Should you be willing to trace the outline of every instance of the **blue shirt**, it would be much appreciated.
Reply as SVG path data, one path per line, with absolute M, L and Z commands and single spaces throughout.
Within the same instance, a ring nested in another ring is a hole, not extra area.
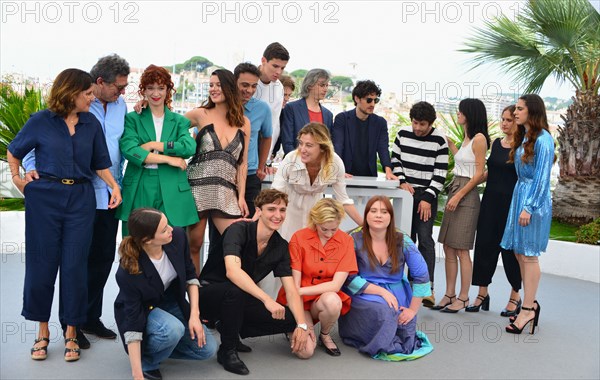
M 259 134 L 261 138 L 270 138 L 272 135 L 272 121 L 271 110 L 269 106 L 266 102 L 252 97 L 244 106 L 244 115 L 250 120 L 251 126 L 251 132 L 248 150 L 248 174 L 252 175 L 256 174 L 259 162 Z
M 127 107 L 122 95 L 114 102 L 107 103 L 106 113 L 104 109 L 103 103 L 97 99 L 93 101 L 90 107 L 90 111 L 100 123 L 103 130 L 111 161 L 110 171 L 117 183 L 122 187 L 123 167 L 124 161 L 119 148 L 119 142 L 124 130 L 124 120 L 127 113 Z M 112 191 L 104 181 L 95 174 L 92 181 L 93 181 L 96 199 L 96 208 L 103 210 L 108 209 L 109 195 Z M 36 169 L 36 161 L 35 152 L 31 151 L 23 160 L 23 166 L 27 172 Z
M 110 158 L 100 123 L 91 112 L 79 112 L 79 120 L 75 128 L 75 134 L 71 136 L 68 128 L 63 118 L 57 114 L 47 109 L 33 114 L 7 148 L 15 158 L 20 159 L 36 148 L 37 170 L 39 174 L 52 176 L 60 178 L 79 179 L 85 178 L 91 181 L 95 175 L 95 171 L 105 169 L 111 166 Z

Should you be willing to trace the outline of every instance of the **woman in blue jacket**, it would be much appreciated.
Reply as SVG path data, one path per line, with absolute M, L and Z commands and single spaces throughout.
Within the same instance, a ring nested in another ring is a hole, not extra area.
M 286 106 L 282 111 L 281 134 L 281 141 L 285 154 L 295 149 L 298 145 L 297 138 L 298 132 L 306 125 L 312 122 L 317 122 L 326 125 L 331 134 L 333 124 L 333 113 L 321 105 L 320 101 L 325 98 L 329 87 L 330 74 L 325 69 L 312 69 L 306 75 L 301 86 L 300 99 L 289 103 Z
M 216 352 L 216 343 L 212 335 L 208 334 L 200 321 L 198 290 L 199 285 L 189 253 L 189 246 L 183 229 L 169 226 L 166 216 L 156 209 L 140 208 L 133 211 L 129 217 L 129 236 L 124 238 L 119 249 L 121 260 L 116 276 L 119 290 L 114 306 L 116 322 L 125 348 L 129 355 L 133 378 L 142 378 L 161 379 L 159 365 L 166 358 L 201 360 L 211 357 Z M 191 304 L 185 299 L 186 291 Z

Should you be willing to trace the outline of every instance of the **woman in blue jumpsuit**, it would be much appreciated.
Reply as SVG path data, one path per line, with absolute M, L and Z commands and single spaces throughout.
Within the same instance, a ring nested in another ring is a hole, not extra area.
M 548 124 L 544 102 L 537 94 L 520 96 L 514 114 L 518 127 L 513 139 L 509 160 L 514 162 L 518 178 L 513 194 L 508 217 L 501 245 L 505 249 L 513 249 L 518 260 L 523 282 L 524 295 L 521 312 L 505 330 L 509 333 L 520 334 L 526 326 L 530 324 L 530 333 L 533 334 L 538 323 L 541 308 L 535 299 L 541 274 L 538 258 L 541 252 L 545 251 L 548 243 L 552 213 L 550 182 L 551 171 L 555 156 L 553 139 L 548 130 Z
M 26 266 L 22 315 L 27 319 L 40 322 L 39 334 L 31 351 L 31 359 L 42 360 L 46 358 L 49 341 L 48 323 L 50 316 L 57 272 L 60 267 L 60 297 L 59 318 L 67 324 L 65 336 L 65 361 L 77 361 L 80 356 L 75 327 L 86 323 L 87 292 L 86 267 L 96 205 L 94 189 L 91 181 L 96 174 L 113 189 L 108 208 L 116 208 L 121 201 L 120 189 L 109 170 L 111 162 L 101 126 L 93 114 L 89 113 L 89 107 L 94 97 L 92 93 L 92 78 L 87 72 L 76 69 L 66 69 L 57 76 L 50 91 L 47 109 L 34 114 L 8 146 L 7 157 L 15 186 L 25 195 Z M 36 150 L 37 168 L 40 179 L 28 182 L 20 176 L 19 169 L 22 159 L 32 149 Z

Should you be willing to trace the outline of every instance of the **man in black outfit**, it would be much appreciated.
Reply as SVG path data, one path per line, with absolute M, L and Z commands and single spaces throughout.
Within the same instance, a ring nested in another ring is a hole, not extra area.
M 312 346 L 306 344 L 309 334 L 306 323 L 302 300 L 293 281 L 287 241 L 282 238 L 277 231 L 285 220 L 288 199 L 285 193 L 272 189 L 261 191 L 255 200 L 259 220 L 236 222 L 226 229 L 219 247 L 209 256 L 200 276 L 201 289 L 199 293 L 201 318 L 210 322 L 215 322 L 221 335 L 221 344 L 217 354 L 217 360 L 226 370 L 238 374 L 245 375 L 250 372 L 238 355 L 240 344 L 247 352 L 249 348 L 241 344 L 239 338 L 262 336 L 280 333 L 292 333 L 290 339 L 292 352 L 301 358 L 309 358 L 313 352 Z M 288 300 L 289 308 L 278 303 L 256 284 L 271 272 L 280 278 Z

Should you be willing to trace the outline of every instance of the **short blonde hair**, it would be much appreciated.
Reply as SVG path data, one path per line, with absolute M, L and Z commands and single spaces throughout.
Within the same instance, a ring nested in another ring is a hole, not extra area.
M 332 198 L 321 198 L 312 208 L 309 213 L 307 224 L 309 228 L 316 229 L 316 226 L 321 224 L 333 221 L 341 222 L 345 216 L 345 212 L 342 203 Z

